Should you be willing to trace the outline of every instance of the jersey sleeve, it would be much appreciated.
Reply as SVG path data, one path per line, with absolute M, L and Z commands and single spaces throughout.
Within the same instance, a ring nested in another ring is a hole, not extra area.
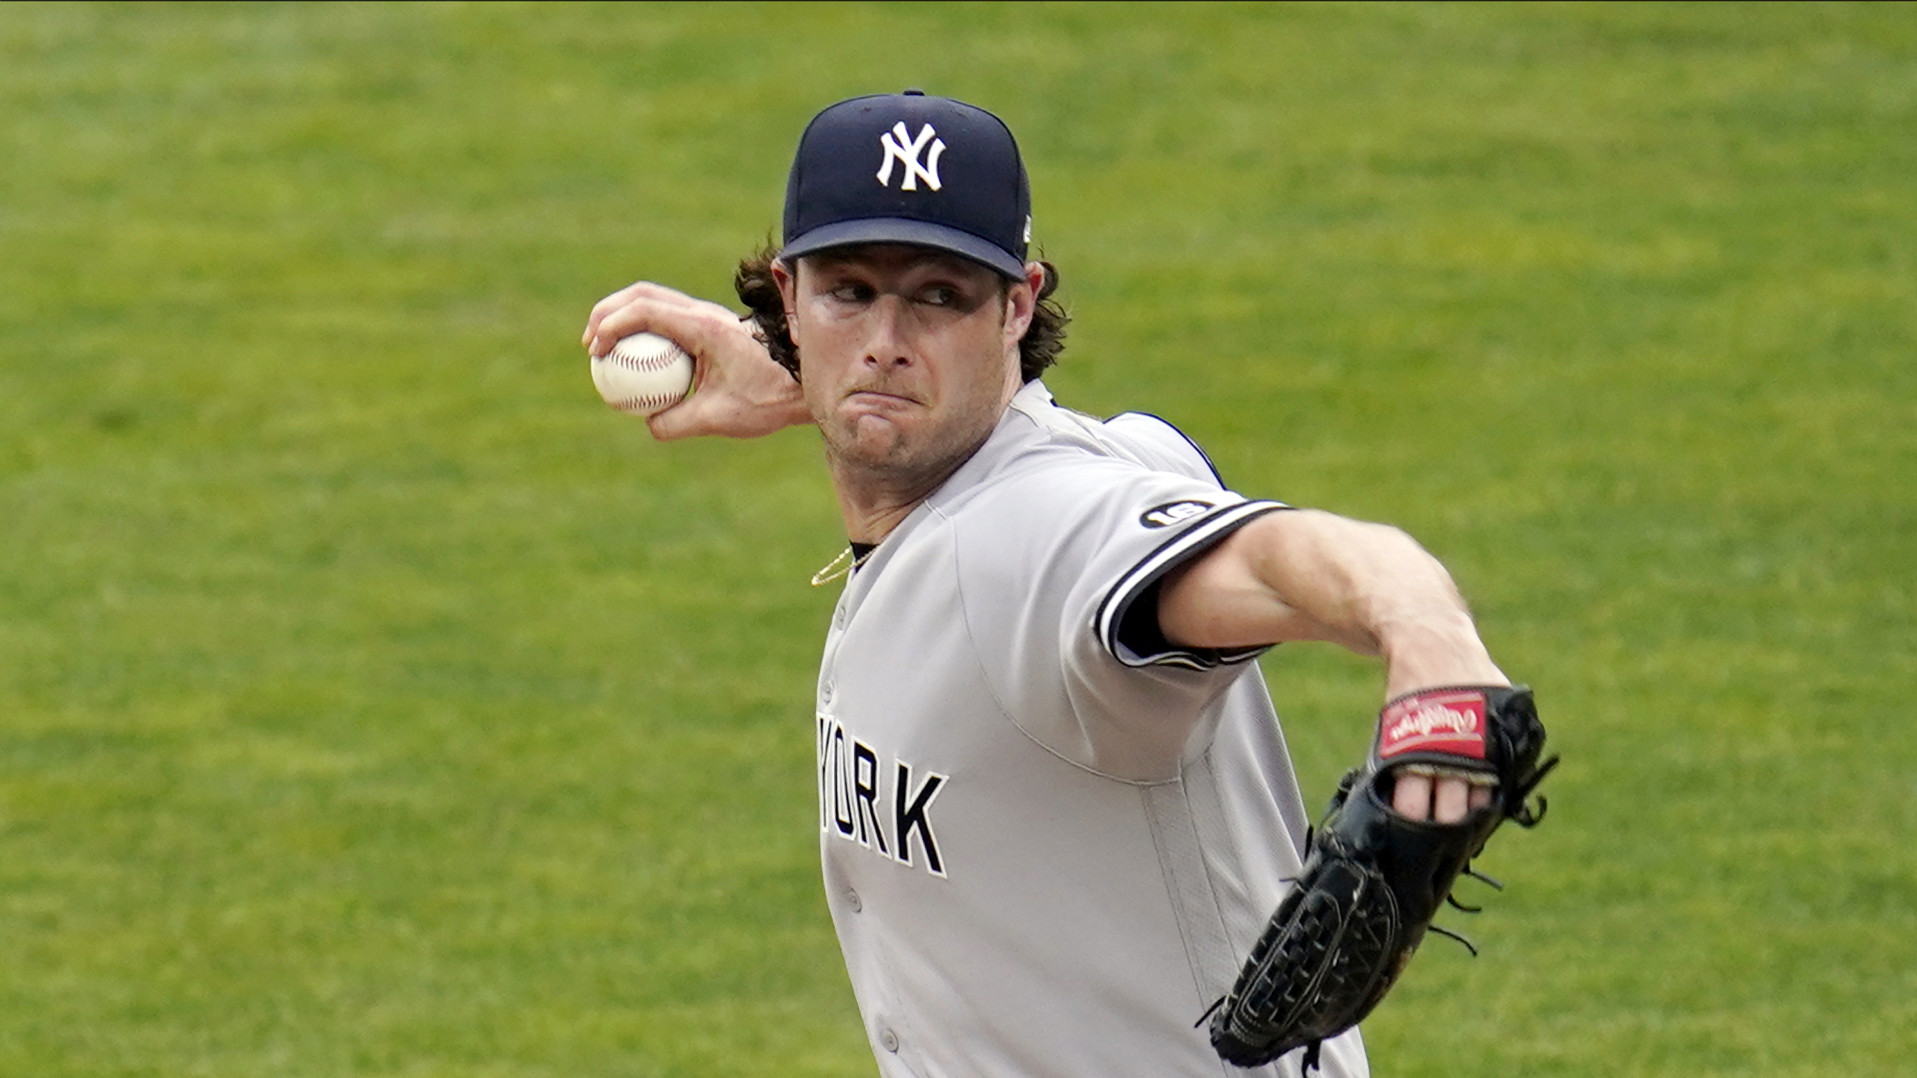
M 1103 599 L 1093 622 L 1098 641 L 1117 662 L 1130 667 L 1161 665 L 1201 670 L 1247 660 L 1263 652 L 1267 647 L 1230 650 L 1184 648 L 1167 641 L 1159 628 L 1156 606 L 1158 586 L 1166 574 L 1220 542 L 1245 523 L 1267 513 L 1290 508 L 1276 501 L 1247 500 L 1196 512 L 1193 518 L 1166 527 L 1176 529 L 1166 539 L 1123 573 Z
M 1260 516 L 1287 508 L 1280 503 L 1248 498 L 1219 486 L 1212 477 L 1157 471 L 1120 459 L 1082 458 L 1052 462 L 995 487 L 989 502 L 955 518 L 953 526 L 971 533 L 957 543 L 961 604 L 979 659 L 1007 715 L 1053 752 L 1101 772 L 1144 781 L 1174 774 L 1192 729 L 1262 648 L 1216 651 L 1173 647 L 1156 631 L 1156 588 L 1165 575 Z

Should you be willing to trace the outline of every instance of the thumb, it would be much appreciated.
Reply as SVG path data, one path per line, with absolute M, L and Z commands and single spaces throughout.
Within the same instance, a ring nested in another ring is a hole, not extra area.
M 695 390 L 689 397 L 646 418 L 650 433 L 657 441 L 671 441 L 691 437 L 724 432 L 721 413 L 723 406 L 716 394 L 701 394 Z

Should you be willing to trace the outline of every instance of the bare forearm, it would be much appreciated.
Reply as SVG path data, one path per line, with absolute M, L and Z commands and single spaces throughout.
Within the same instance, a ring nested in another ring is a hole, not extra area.
M 1446 683 L 1508 683 L 1482 644 L 1459 592 L 1444 566 L 1401 530 L 1306 509 L 1269 514 L 1252 522 L 1165 584 L 1160 597 L 1160 622 L 1166 638 L 1192 647 L 1241 647 L 1305 639 L 1333 641 L 1359 652 L 1384 657 L 1388 696 Z

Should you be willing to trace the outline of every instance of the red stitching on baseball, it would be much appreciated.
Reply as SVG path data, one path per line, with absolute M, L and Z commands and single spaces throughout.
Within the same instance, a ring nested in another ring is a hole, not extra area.
M 604 358 L 615 362 L 620 366 L 643 373 L 649 373 L 667 368 L 673 365 L 682 351 L 667 341 L 666 345 L 651 353 L 635 355 L 621 350 L 617 347 Z

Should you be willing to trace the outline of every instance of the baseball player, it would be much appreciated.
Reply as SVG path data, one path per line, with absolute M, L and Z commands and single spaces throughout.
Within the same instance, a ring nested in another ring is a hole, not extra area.
M 1326 640 L 1383 660 L 1387 699 L 1420 701 L 1435 686 L 1506 687 L 1444 568 L 1400 531 L 1236 493 L 1224 486 L 1201 450 L 1165 421 L 1138 413 L 1100 421 L 1060 407 L 1039 377 L 1064 340 L 1055 268 L 1027 258 L 1031 224 L 1027 176 L 1011 131 L 988 111 L 910 90 L 836 103 L 806 127 L 789 174 L 782 247 L 745 260 L 738 280 L 750 317 L 651 283 L 633 284 L 593 307 L 584 338 L 594 356 L 642 329 L 677 339 L 698 362 L 694 394 L 648 421 L 655 437 L 754 436 L 800 423 L 816 426 L 851 545 L 814 583 L 844 582 L 826 637 L 814 704 L 819 830 L 827 901 L 878 1068 L 885 1076 L 1276 1075 L 1279 1041 L 1227 1064 L 1202 1025 L 1313 854 L 1304 804 L 1256 655 L 1280 641 Z M 1401 768 L 1386 793 L 1396 819 L 1443 825 L 1488 811 L 1496 783 L 1466 767 Z M 1368 1073 L 1359 1033 L 1353 1028 L 1311 1042 L 1308 1062 L 1341 1077 Z

